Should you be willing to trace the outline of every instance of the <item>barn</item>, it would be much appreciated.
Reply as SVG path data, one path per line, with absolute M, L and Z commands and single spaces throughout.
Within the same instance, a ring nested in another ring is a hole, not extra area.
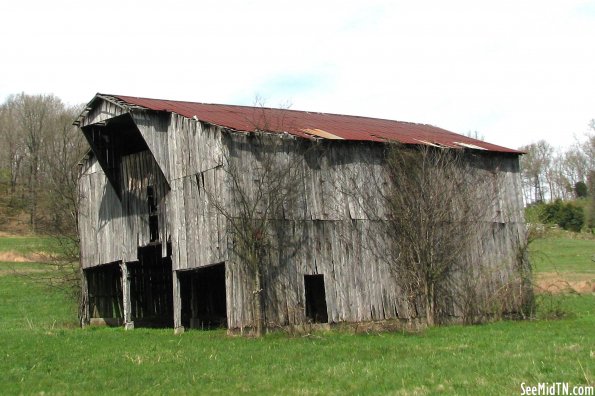
M 512 291 L 504 297 L 507 312 L 519 309 L 522 301 L 511 292 L 521 287 L 525 231 L 519 172 L 519 152 L 427 125 L 354 116 L 267 108 L 197 103 L 102 94 L 95 95 L 75 122 L 91 147 L 81 164 L 79 184 L 79 223 L 83 280 L 84 323 L 142 327 L 170 327 L 179 332 L 186 328 L 226 327 L 231 332 L 250 332 L 261 323 L 267 328 L 320 324 L 392 322 L 406 324 L 423 322 L 422 300 L 409 296 L 383 256 L 388 246 L 378 248 L 378 241 L 387 241 L 382 223 L 384 206 L 381 191 L 386 181 L 372 182 L 382 175 L 387 145 L 397 143 L 403 146 L 458 150 L 474 158 L 473 167 L 482 180 L 489 180 L 491 187 L 484 192 L 490 204 L 481 220 L 488 230 L 462 253 L 470 274 L 483 273 L 481 289 L 471 297 L 493 305 L 492 297 L 504 290 Z M 462 320 L 466 303 L 454 293 L 441 299 L 440 315 L 446 321 Z

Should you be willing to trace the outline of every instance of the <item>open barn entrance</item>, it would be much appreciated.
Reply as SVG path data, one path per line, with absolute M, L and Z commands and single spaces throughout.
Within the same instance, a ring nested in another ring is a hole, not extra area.
M 122 287 L 121 278 L 121 272 L 119 263 L 113 263 L 86 269 L 84 272 L 87 282 L 89 314 L 91 324 L 100 324 L 104 325 L 117 326 L 121 324 L 123 319 Z
M 138 261 L 127 263 L 130 285 L 131 316 L 135 327 L 173 327 L 173 301 L 172 266 L 170 256 L 162 258 L 162 248 L 160 244 L 156 244 L 138 249 Z
M 325 292 L 324 275 L 320 274 L 315 275 L 304 275 L 305 295 L 306 318 L 313 323 L 328 323 L 328 316 Z
M 227 327 L 226 287 L 225 282 L 225 264 L 223 263 L 206 267 L 187 271 L 179 272 L 180 287 L 182 304 L 182 326 L 189 328 L 194 328 L 209 329 L 223 327 Z

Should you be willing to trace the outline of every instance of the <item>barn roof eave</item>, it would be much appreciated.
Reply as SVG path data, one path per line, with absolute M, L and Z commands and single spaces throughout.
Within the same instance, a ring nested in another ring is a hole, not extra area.
M 101 100 L 109 102 L 120 108 L 126 112 L 130 112 L 137 109 L 146 110 L 150 110 L 142 106 L 138 106 L 133 104 L 130 104 L 116 97 L 116 96 L 99 93 L 96 93 L 94 97 L 89 101 L 78 116 L 72 124 L 79 127 L 83 126 L 85 117 L 94 109 L 97 104 Z

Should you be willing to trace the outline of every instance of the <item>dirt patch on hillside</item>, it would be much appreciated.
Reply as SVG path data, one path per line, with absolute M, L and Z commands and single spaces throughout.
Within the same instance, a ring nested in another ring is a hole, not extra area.
M 595 293 L 595 276 L 592 274 L 578 274 L 574 273 L 570 274 L 558 273 L 546 273 L 538 273 L 535 282 L 535 291 L 538 293 L 575 293 L 586 294 Z
M 0 252 L 0 262 L 19 262 L 17 263 L 26 262 L 42 262 L 48 258 L 42 254 L 38 253 L 33 253 L 25 255 L 22 255 L 18 253 L 10 251 Z

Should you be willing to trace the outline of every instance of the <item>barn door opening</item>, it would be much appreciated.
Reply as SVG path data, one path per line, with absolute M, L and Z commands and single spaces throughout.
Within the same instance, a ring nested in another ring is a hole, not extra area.
M 119 263 L 113 263 L 86 269 L 84 272 L 87 281 L 89 312 L 91 324 L 97 324 L 112 325 L 116 326 L 121 324 L 123 317 L 121 273 Z
M 182 305 L 182 326 L 189 328 L 210 329 L 223 327 L 227 327 L 226 287 L 225 282 L 225 264 L 221 263 L 207 267 L 186 271 L 180 272 L 178 276 L 180 281 L 180 286 Z
M 156 244 L 138 249 L 138 261 L 127 263 L 130 282 L 131 315 L 136 327 L 173 327 L 173 293 L 172 266 L 170 256 L 163 258 L 161 244 Z
M 306 315 L 307 319 L 314 323 L 328 323 L 328 318 L 324 280 L 324 275 L 320 274 L 316 275 L 304 275 L 305 295 L 305 299 Z

